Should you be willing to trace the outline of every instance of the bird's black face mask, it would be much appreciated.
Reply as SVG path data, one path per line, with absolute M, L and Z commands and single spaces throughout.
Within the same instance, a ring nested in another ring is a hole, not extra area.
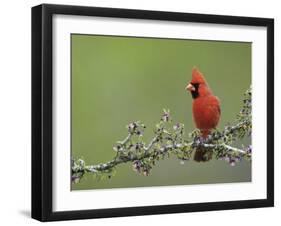
M 199 83 L 191 83 L 195 89 L 196 90 L 191 91 L 192 98 L 195 99 L 198 97 L 199 97 Z

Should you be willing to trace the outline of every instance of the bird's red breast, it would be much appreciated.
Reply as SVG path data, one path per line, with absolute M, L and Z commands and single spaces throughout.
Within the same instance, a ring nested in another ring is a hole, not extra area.
M 220 108 L 220 103 L 219 99 L 215 96 L 213 94 L 207 83 L 207 82 L 203 75 L 197 68 L 193 68 L 192 73 L 192 79 L 186 88 L 191 92 L 193 98 L 192 109 L 193 113 L 193 117 L 196 127 L 200 130 L 203 137 L 205 137 L 209 134 L 212 129 L 216 128 L 219 122 L 220 117 L 221 113 Z
M 200 97 L 193 100 L 192 109 L 193 113 L 193 117 L 196 127 L 202 132 L 202 136 L 205 137 L 209 134 L 211 130 L 217 127 L 220 117 L 220 108 L 219 101 L 217 97 L 213 95 L 207 95 L 209 96 Z

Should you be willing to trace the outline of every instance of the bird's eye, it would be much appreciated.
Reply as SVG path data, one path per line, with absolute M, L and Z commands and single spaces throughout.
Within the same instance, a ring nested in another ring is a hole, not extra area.
M 201 83 L 190 83 L 196 88 L 194 89 L 198 89 L 200 84 Z

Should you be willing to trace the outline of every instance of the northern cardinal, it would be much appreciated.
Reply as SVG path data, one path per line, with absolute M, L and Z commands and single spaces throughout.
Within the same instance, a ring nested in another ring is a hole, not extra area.
M 210 134 L 211 130 L 215 128 L 218 124 L 221 115 L 220 104 L 218 97 L 214 96 L 205 79 L 202 73 L 195 67 L 192 70 L 192 79 L 190 83 L 186 86 L 186 90 L 190 91 L 193 99 L 192 108 L 193 114 L 193 118 L 196 126 L 200 131 L 204 140 Z M 198 149 L 195 153 L 194 160 L 199 161 L 207 161 L 211 159 L 213 153 L 204 151 L 205 150 Z

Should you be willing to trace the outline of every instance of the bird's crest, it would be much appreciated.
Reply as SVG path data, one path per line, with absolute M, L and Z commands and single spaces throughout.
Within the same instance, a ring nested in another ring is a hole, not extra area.
M 191 83 L 196 84 L 196 83 L 203 84 L 207 84 L 207 83 L 203 75 L 199 70 L 197 67 L 193 67 L 192 72 L 192 78 Z

